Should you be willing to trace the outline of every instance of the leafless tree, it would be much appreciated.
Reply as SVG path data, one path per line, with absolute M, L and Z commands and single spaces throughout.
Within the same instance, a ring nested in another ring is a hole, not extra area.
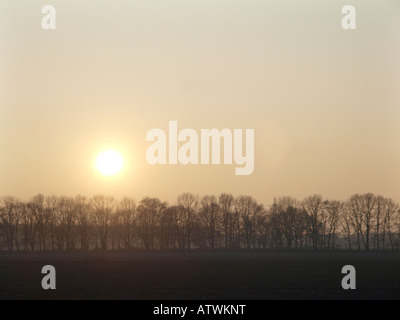
M 180 229 L 179 222 L 179 209 L 177 205 L 167 207 L 162 213 L 162 216 L 160 222 L 160 249 L 167 249 L 179 247 L 184 247 L 185 240 L 182 236 L 182 233 Z
M 320 219 L 321 214 L 323 214 L 324 204 L 322 197 L 316 194 L 315 195 L 307 197 L 303 201 L 303 207 L 310 217 L 310 231 L 312 239 L 313 246 L 314 250 L 318 248 L 318 242 L 321 230 Z
M 256 216 L 264 209 L 259 206 L 256 200 L 250 196 L 240 196 L 235 199 L 235 209 L 238 213 L 241 219 L 245 240 L 245 247 L 249 249 L 255 246 L 256 241 L 255 228 L 255 224 Z
M 343 203 L 339 201 L 335 200 L 331 200 L 333 201 L 327 201 L 325 202 L 325 206 L 327 222 L 327 248 L 330 249 L 335 249 L 335 241 L 337 234 L 336 234 L 343 210 Z
M 393 250 L 399 250 L 400 238 L 400 214 L 399 205 L 395 203 L 390 199 L 388 199 L 384 210 L 384 214 L 385 218 L 384 221 L 385 225 L 385 229 L 387 229 L 390 245 Z M 385 244 L 385 238 L 384 236 L 383 244 Z M 395 235 L 397 231 L 397 240 Z
M 179 208 L 179 220 L 184 229 L 187 246 L 189 250 L 191 246 L 192 236 L 192 230 L 197 218 L 199 205 L 199 196 L 191 193 L 183 193 L 179 195 L 177 200 Z
M 120 229 L 121 236 L 124 247 L 128 249 L 132 248 L 135 236 L 134 232 L 136 220 L 137 218 L 136 203 L 134 199 L 128 197 L 124 197 L 120 202 L 117 208 L 118 225 Z
M 286 243 L 289 249 L 292 249 L 293 245 L 295 241 L 297 217 L 298 212 L 297 207 L 297 200 L 289 196 L 285 196 L 274 200 L 272 207 L 272 220 L 275 225 L 279 230 L 278 235 L 283 235 L 286 241 Z M 280 246 L 282 246 L 282 240 L 279 240 Z
M 295 228 L 294 230 L 295 246 L 296 250 L 299 246 L 301 247 L 305 246 L 306 241 L 309 233 L 308 232 L 310 229 L 311 220 L 309 216 L 305 210 L 300 207 L 297 207 Z
M 113 197 L 101 195 L 96 195 L 91 198 L 91 209 L 93 221 L 95 227 L 98 235 L 100 239 L 100 248 L 103 250 L 107 250 L 107 242 L 110 229 L 110 224 L 112 220 L 114 212 L 114 207 L 115 205 Z
M 221 211 L 222 219 L 222 228 L 224 239 L 224 244 L 226 249 L 233 246 L 234 232 L 234 216 L 233 212 L 234 198 L 232 194 L 222 193 L 219 198 L 219 206 Z
M 155 249 L 155 242 L 157 230 L 159 226 L 159 222 L 162 216 L 163 212 L 167 207 L 167 202 L 162 202 L 156 198 L 144 197 L 140 202 L 138 206 L 138 214 L 137 219 L 138 229 L 139 235 L 143 242 L 144 247 L 147 249 Z
M 83 196 L 79 195 L 75 197 L 76 211 L 76 217 L 77 231 L 79 235 L 80 239 L 80 245 L 82 250 L 88 251 L 90 247 L 90 240 L 93 234 L 93 228 L 91 218 L 91 207 L 89 201 Z
M 368 193 L 362 195 L 356 194 L 351 197 L 348 202 L 353 223 L 354 231 L 356 232 L 358 241 L 358 248 L 361 249 L 360 242 L 360 238 L 364 247 L 367 252 L 370 248 L 370 239 L 371 229 L 372 231 L 374 226 L 373 224 L 375 220 L 376 216 L 376 207 L 377 199 L 372 193 Z
M 189 193 L 183 193 L 178 197 L 176 205 L 169 206 L 157 198 L 145 197 L 137 206 L 133 198 L 124 198 L 117 203 L 113 198 L 102 195 L 95 196 L 89 200 L 82 196 L 73 197 L 36 195 L 30 201 L 20 201 L 12 197 L 0 197 L 0 250 L 14 251 L 21 249 L 35 251 L 83 249 L 87 251 L 96 248 L 106 249 L 134 248 L 141 242 L 146 249 L 201 248 L 248 248 L 263 248 L 296 249 L 312 246 L 316 249 L 335 249 L 347 243 L 348 249 L 369 250 L 400 250 L 400 216 L 399 205 L 391 199 L 370 193 L 353 195 L 346 201 L 328 200 L 324 201 L 320 195 L 314 195 L 306 198 L 301 202 L 291 197 L 279 197 L 267 210 L 251 196 L 234 196 L 230 194 L 221 194 L 218 199 L 215 195 L 203 196 L 199 202 L 199 196 Z
M 375 250 L 379 250 L 380 249 L 380 245 L 381 233 L 383 233 L 384 221 L 384 211 L 387 199 L 381 196 L 375 196 L 376 201 L 375 206 L 375 214 L 374 220 L 375 224 L 373 242 L 373 246 Z
M 18 234 L 20 221 L 24 212 L 23 210 L 23 206 L 15 197 L 7 196 L 0 199 L 0 225 L 2 229 L 6 239 L 9 252 L 10 251 L 14 251 L 14 246 L 18 251 L 19 247 Z
M 64 227 L 65 233 L 66 250 L 71 250 L 75 249 L 76 245 L 76 229 L 77 213 L 79 208 L 76 202 L 73 198 L 69 197 L 61 197 L 59 201 L 62 220 L 62 223 Z
M 22 221 L 23 225 L 24 245 L 24 249 L 26 250 L 30 249 L 31 251 L 35 251 L 36 236 L 37 232 L 37 227 L 35 215 L 33 210 L 32 209 L 32 202 L 28 202 L 24 207 L 25 215 L 24 213 Z
M 59 198 L 54 195 L 44 197 L 44 209 L 46 213 L 50 239 L 51 249 L 55 250 L 56 243 L 59 250 L 64 250 L 64 240 L 65 232 L 62 225 L 61 220 L 61 215 L 60 211 Z
M 351 208 L 347 202 L 343 206 L 343 211 L 342 218 L 340 221 L 341 228 L 344 235 L 347 241 L 348 247 L 351 252 L 352 248 L 352 241 L 353 227 L 354 225 L 351 213 Z
M 265 239 L 267 219 L 267 213 L 262 204 L 258 204 L 255 208 L 254 215 L 254 239 L 253 246 L 259 248 L 257 249 L 265 248 L 267 244 L 267 239 Z
M 30 204 L 30 209 L 35 219 L 35 221 L 39 238 L 39 249 L 45 251 L 46 251 L 46 244 L 48 237 L 49 229 L 48 231 L 49 221 L 49 211 L 45 209 L 45 198 L 43 194 L 38 194 L 34 196 Z
M 200 214 L 202 226 L 204 228 L 207 241 L 212 249 L 216 248 L 216 243 L 218 239 L 220 234 L 222 218 L 220 208 L 217 199 L 213 194 L 209 196 L 204 196 L 201 201 L 201 205 Z

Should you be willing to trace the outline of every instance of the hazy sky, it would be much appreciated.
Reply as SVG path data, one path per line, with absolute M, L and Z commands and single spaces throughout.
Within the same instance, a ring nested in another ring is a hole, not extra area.
M 178 194 L 185 191 L 205 195 L 231 191 L 234 195 L 248 194 L 267 205 L 277 196 L 289 195 L 300 198 L 319 192 L 324 197 L 343 200 L 355 193 L 372 192 L 400 200 L 400 0 L 299 1 L 295 0 L 255 1 L 241 0 L 57 1 L 0 0 L 0 195 L 12 195 L 26 199 L 38 193 L 65 195 L 106 193 L 118 197 L 126 195 L 140 200 L 145 194 L 173 202 Z M 255 129 L 255 169 L 251 176 L 235 176 L 234 165 L 148 165 L 145 158 L 146 150 L 151 143 L 145 141 L 147 131 L 153 128 L 168 129 L 168 120 L 178 120 L 178 129 L 225 128 Z M 102 151 L 111 148 L 119 151 L 126 161 L 123 171 L 115 177 L 103 177 L 94 166 L 95 157 Z M 41 27 L 41 7 L 52 4 L 57 9 L 57 30 L 44 31 Z M 341 29 L 341 7 L 347 4 L 353 4 L 357 11 L 357 30 Z

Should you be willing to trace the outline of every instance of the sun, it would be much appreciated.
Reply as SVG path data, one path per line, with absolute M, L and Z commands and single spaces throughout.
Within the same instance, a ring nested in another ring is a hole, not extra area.
M 99 154 L 96 160 L 96 165 L 98 169 L 102 174 L 107 175 L 114 175 L 121 171 L 121 170 L 123 166 L 123 159 L 121 155 L 117 152 L 113 150 L 107 150 Z

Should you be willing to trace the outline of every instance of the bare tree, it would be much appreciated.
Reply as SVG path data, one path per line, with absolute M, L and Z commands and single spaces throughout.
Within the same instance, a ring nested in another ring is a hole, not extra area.
M 183 193 L 178 196 L 177 202 L 180 209 L 180 216 L 179 220 L 183 227 L 184 228 L 187 247 L 189 249 L 191 248 L 192 234 L 193 227 L 196 221 L 198 213 L 199 201 L 199 196 L 191 193 Z
M 138 214 L 137 219 L 139 236 L 140 236 L 146 249 L 154 249 L 157 229 L 159 226 L 159 222 L 162 216 L 163 212 L 167 207 L 167 202 L 162 202 L 156 198 L 144 197 L 140 202 L 138 206 Z
M 55 250 L 55 242 L 56 242 L 59 250 L 64 250 L 64 235 L 65 233 L 61 224 L 61 215 L 60 211 L 59 200 L 57 196 L 53 195 L 51 196 L 46 196 L 44 199 L 44 209 L 46 212 L 47 217 L 47 221 L 49 232 L 51 247 L 52 250 Z
M 281 248 L 296 249 L 312 245 L 316 249 L 334 249 L 347 240 L 348 250 L 375 250 L 400 250 L 400 214 L 399 205 L 391 199 L 370 193 L 353 195 L 346 201 L 329 200 L 323 201 L 321 195 L 315 195 L 305 198 L 301 203 L 291 197 L 277 198 L 267 211 L 251 196 L 234 197 L 224 193 L 219 196 L 209 195 L 202 197 L 189 193 L 184 193 L 178 196 L 177 205 L 170 206 L 158 199 L 146 197 L 137 206 L 133 198 L 125 198 L 116 204 L 113 198 L 102 195 L 95 196 L 88 201 L 84 196 L 73 197 L 36 195 L 29 201 L 20 201 L 12 197 L 0 197 L 0 222 L 1 250 L 13 251 L 22 248 L 33 251 L 89 249 L 95 248 L 108 249 L 133 248 L 141 242 L 146 249 L 199 248 Z
M 109 234 L 110 229 L 110 225 L 114 212 L 114 207 L 115 205 L 113 197 L 106 196 L 102 195 L 97 195 L 91 198 L 91 205 L 93 221 L 95 227 L 98 235 L 100 239 L 100 248 L 103 250 L 107 250 L 107 242 Z
M 273 220 L 272 220 L 276 227 L 280 230 L 279 234 L 283 235 L 286 241 L 288 248 L 292 249 L 293 245 L 296 240 L 296 227 L 298 211 L 296 207 L 297 207 L 297 200 L 288 196 L 278 198 L 278 200 L 274 199 L 274 202 L 272 206 L 272 212 Z
M 134 239 L 134 231 L 137 211 L 136 213 L 136 203 L 134 199 L 126 197 L 124 197 L 120 202 L 117 209 L 117 215 L 119 218 L 119 226 L 121 230 L 121 236 L 123 244 L 125 248 L 132 248 Z
M 45 203 L 45 198 L 43 194 L 35 195 L 30 203 L 30 209 L 35 219 L 38 234 L 39 238 L 39 249 L 45 251 L 46 251 L 46 241 L 48 237 L 49 227 L 48 229 L 49 223 L 49 211 L 45 209 L 44 201 Z
M 306 238 L 308 234 L 308 230 L 310 229 L 311 220 L 309 216 L 305 210 L 299 207 L 297 209 L 296 217 L 295 230 L 294 228 L 295 247 L 297 250 L 298 246 L 302 247 L 304 246 L 306 242 Z
M 345 235 L 348 245 L 349 250 L 351 251 L 352 249 L 352 237 L 353 227 L 354 223 L 352 221 L 351 208 L 347 202 L 343 206 L 343 210 L 342 219 L 340 220 L 340 224 L 342 229 L 342 233 Z
M 77 215 L 79 208 L 76 202 L 73 198 L 67 197 L 61 197 L 59 200 L 60 210 L 62 223 L 65 235 L 66 249 L 71 250 L 75 249 L 76 245 L 76 227 Z
M 201 201 L 201 209 L 200 211 L 201 221 L 205 230 L 206 237 L 211 248 L 213 249 L 216 247 L 216 243 L 219 237 L 219 233 L 221 229 L 221 225 L 222 219 L 220 212 L 220 208 L 218 204 L 217 199 L 213 194 L 209 196 L 204 196 Z
M 375 199 L 376 199 L 375 216 L 375 226 L 373 242 L 374 249 L 379 250 L 380 248 L 380 236 L 383 230 L 382 231 L 382 226 L 384 226 L 384 221 L 382 221 L 384 218 L 384 210 L 386 203 L 387 199 L 381 196 L 376 196 Z
M 256 215 L 262 210 L 257 203 L 257 201 L 250 196 L 240 196 L 235 199 L 235 208 L 239 214 L 241 220 L 244 233 L 245 241 L 245 247 L 249 249 L 253 247 L 256 244 L 255 226 Z
M 333 201 L 326 201 L 325 204 L 325 208 L 327 216 L 327 238 L 328 236 L 327 243 L 327 248 L 330 249 L 330 248 L 335 249 L 335 244 L 336 234 L 339 222 L 341 218 L 341 215 L 343 211 L 343 203 L 340 203 L 342 202 L 335 200 L 331 200 Z
M 160 220 L 160 248 L 165 249 L 176 248 L 180 241 L 184 243 L 186 241 L 180 236 L 181 232 L 180 227 L 178 222 L 179 220 L 179 210 L 178 206 L 169 206 L 162 212 L 162 216 Z
M 397 251 L 400 251 L 400 209 L 399 211 L 398 209 L 397 214 L 395 217 L 394 226 L 396 227 L 397 231 Z
M 33 206 L 32 202 L 28 202 L 24 208 L 23 223 L 24 245 L 24 249 L 28 251 L 28 248 L 32 251 L 36 250 L 35 249 L 36 238 L 37 230 L 36 218 L 35 217 L 34 210 L 32 210 L 32 206 Z
M 242 242 L 242 228 L 243 230 L 242 223 L 240 213 L 236 207 L 235 203 L 237 199 L 234 199 L 234 207 L 232 212 L 231 221 L 230 234 L 231 232 L 231 239 L 232 243 L 231 244 L 231 248 L 241 248 Z
M 19 225 L 23 212 L 22 204 L 15 198 L 10 196 L 7 196 L 0 199 L 0 215 L 1 229 L 2 229 L 6 239 L 8 248 L 9 251 L 13 251 L 15 247 L 18 251 L 19 247 L 18 237 Z
M 387 229 L 390 245 L 392 250 L 396 250 L 395 249 L 399 250 L 399 246 L 400 224 L 400 214 L 399 205 L 395 203 L 390 199 L 387 199 L 386 205 L 384 211 L 384 215 L 385 217 L 384 221 L 385 225 L 385 229 Z M 395 233 L 397 229 L 398 235 L 397 242 L 395 238 Z M 383 245 L 384 247 L 385 242 L 385 238 L 384 236 Z
M 254 211 L 254 219 L 253 217 L 254 225 L 254 234 L 253 247 L 257 247 L 258 249 L 265 248 L 267 240 L 264 236 L 265 236 L 265 228 L 267 221 L 267 213 L 262 204 L 257 204 Z
M 81 249 L 88 251 L 90 246 L 90 240 L 93 234 L 92 230 L 92 226 L 90 213 L 91 211 L 90 204 L 84 196 L 79 195 L 75 197 L 76 211 L 76 217 L 77 229 L 80 239 Z
M 376 205 L 377 199 L 372 193 L 368 193 L 362 195 L 356 194 L 352 196 L 349 200 L 349 206 L 354 228 L 357 235 L 359 250 L 360 248 L 360 238 L 362 242 L 364 247 L 367 252 L 370 248 L 370 236 L 376 214 Z
M 303 207 L 310 217 L 310 231 L 312 239 L 313 246 L 314 250 L 318 248 L 318 242 L 321 230 L 320 219 L 321 214 L 323 213 L 324 205 L 322 197 L 316 194 L 315 195 L 307 197 L 303 200 Z
M 233 210 L 234 198 L 232 194 L 228 194 L 224 193 L 220 195 L 219 200 L 219 204 L 221 212 L 222 218 L 222 227 L 224 239 L 224 244 L 226 249 L 233 246 L 233 227 L 234 223 L 233 216 Z

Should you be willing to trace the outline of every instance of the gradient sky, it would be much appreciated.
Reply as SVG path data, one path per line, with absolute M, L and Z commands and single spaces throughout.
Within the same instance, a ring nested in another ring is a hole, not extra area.
M 318 193 L 327 198 L 343 200 L 355 193 L 374 192 L 400 201 L 400 0 L 305 1 L 289 0 L 262 1 L 234 0 L 65 1 L 51 0 L 44 1 L 0 0 L 0 195 L 13 195 L 25 200 L 38 193 L 65 195 L 105 193 L 116 197 L 131 196 L 139 200 L 147 194 L 173 203 L 179 193 L 218 194 L 222 192 L 251 195 L 264 204 L 270 204 L 274 196 L 290 195 L 299 198 Z M 235 176 L 233 165 L 152 166 L 146 163 L 145 152 L 150 143 L 145 141 L 146 132 L 153 128 L 168 129 L 168 120 L 178 120 L 178 129 L 225 128 L 255 128 L 255 170 L 251 176 Z M 118 176 L 108 177 L 100 175 L 93 164 L 97 154 L 109 147 L 118 150 L 125 158 L 125 167 Z M 57 30 L 44 32 L 41 27 L 41 7 L 47 4 L 54 5 L 57 11 Z M 357 11 L 357 31 L 341 29 L 341 7 L 347 4 L 353 4 Z

